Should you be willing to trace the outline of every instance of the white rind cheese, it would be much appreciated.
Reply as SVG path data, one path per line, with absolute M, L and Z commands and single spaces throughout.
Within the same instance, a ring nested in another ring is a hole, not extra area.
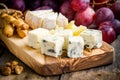
M 58 24 L 61 28 L 62 27 L 66 28 L 68 24 L 68 20 L 65 16 L 60 13 L 59 14 L 57 18 L 57 26 Z
M 81 33 L 80 36 L 83 37 L 85 44 L 85 48 L 89 49 L 96 48 L 100 48 L 102 45 L 102 32 L 99 30 L 89 29 L 87 29 Z
M 33 29 L 40 28 L 41 27 L 51 30 L 51 29 L 55 29 L 56 26 L 62 27 L 66 28 L 64 27 L 67 27 L 68 23 L 68 19 L 63 15 L 60 13 L 59 14 L 54 12 L 50 9 L 51 10 L 43 10 L 31 11 L 27 11 L 25 17 L 25 22 Z
M 49 31 L 47 29 L 39 28 L 37 29 L 36 29 L 29 31 L 28 36 L 28 45 L 36 49 L 40 48 L 41 42 L 41 38 L 46 35 L 49 35 Z
M 73 36 L 73 34 L 72 30 L 66 30 L 68 29 L 64 30 L 56 30 L 54 34 L 54 35 L 59 36 L 65 37 L 64 38 L 64 43 L 63 50 L 67 50 L 68 44 L 68 38 L 72 36 Z
M 68 57 L 73 58 L 78 58 L 83 56 L 84 45 L 84 41 L 82 37 L 78 36 L 72 36 L 74 37 L 69 37 L 68 51 L 67 53 Z
M 25 16 L 25 22 L 29 25 L 30 25 L 31 28 L 34 29 L 38 28 L 42 26 L 42 22 L 45 16 L 46 17 L 49 13 L 53 13 L 51 9 L 49 10 L 43 10 L 31 11 L 27 11 L 26 15 Z
M 48 36 L 44 36 L 42 39 L 41 46 L 41 53 L 44 54 L 54 57 L 57 57 L 61 55 L 62 53 L 62 49 L 64 42 L 64 38 L 59 36 L 51 35 L 46 35 Z
M 39 15 L 44 14 L 49 13 L 54 11 L 51 9 L 47 10 L 41 10 L 29 11 L 27 11 L 31 14 L 41 16 Z
M 50 30 L 53 29 L 55 29 L 56 25 L 56 21 L 58 14 L 56 13 L 49 15 L 45 17 L 44 16 L 42 27 Z

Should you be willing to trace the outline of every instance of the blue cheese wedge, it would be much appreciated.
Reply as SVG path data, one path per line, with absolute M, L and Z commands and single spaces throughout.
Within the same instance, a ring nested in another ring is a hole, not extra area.
M 78 36 L 71 36 L 73 37 L 69 37 L 68 51 L 67 53 L 68 57 L 73 58 L 78 58 L 83 56 L 84 45 L 84 41 L 82 37 Z
M 68 29 L 64 30 L 57 30 L 53 33 L 55 34 L 53 35 L 60 36 L 64 37 L 64 43 L 63 50 L 67 50 L 68 44 L 68 38 L 72 36 L 73 36 L 73 34 L 72 30 L 66 30 Z
M 59 36 L 51 35 L 46 35 L 48 36 L 44 36 L 42 39 L 41 44 L 41 53 L 47 55 L 54 57 L 57 57 L 61 55 L 62 53 L 62 49 L 64 42 L 64 38 Z
M 60 13 L 59 14 L 57 18 L 57 25 L 60 27 L 64 27 L 65 29 L 68 25 L 68 20 L 65 16 Z
M 31 48 L 32 47 L 36 49 L 40 48 L 41 40 L 42 37 L 46 35 L 49 35 L 50 34 L 48 30 L 47 29 L 39 28 L 37 29 L 35 29 L 28 32 L 28 44 Z
M 102 45 L 102 32 L 99 30 L 89 29 L 87 29 L 81 33 L 80 36 L 83 37 L 85 44 L 85 48 L 89 49 L 96 48 L 100 48 Z

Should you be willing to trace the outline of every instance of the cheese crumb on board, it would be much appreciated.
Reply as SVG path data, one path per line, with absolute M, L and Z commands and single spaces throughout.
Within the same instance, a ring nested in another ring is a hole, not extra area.
M 62 55 L 62 49 L 64 42 L 64 38 L 59 36 L 51 35 L 47 35 L 43 37 L 41 43 L 41 53 L 44 54 L 54 57 L 58 57 L 58 56 Z
M 96 48 L 100 48 L 102 45 L 102 32 L 99 30 L 89 29 L 87 29 L 81 33 L 80 36 L 83 37 L 85 44 L 85 48 L 89 49 Z
M 49 35 L 50 34 L 48 30 L 43 28 L 37 28 L 39 29 L 35 29 L 28 32 L 28 45 L 36 49 L 40 48 L 41 42 L 41 38 L 46 35 Z
M 83 56 L 84 45 L 84 41 L 82 37 L 78 36 L 71 36 L 73 37 L 69 37 L 68 51 L 67 53 L 68 57 L 73 58 L 78 58 Z

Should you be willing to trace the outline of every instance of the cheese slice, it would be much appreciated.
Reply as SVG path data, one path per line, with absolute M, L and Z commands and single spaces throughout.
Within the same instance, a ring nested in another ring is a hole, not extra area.
M 78 26 L 75 25 L 75 21 L 73 20 L 71 21 L 70 21 L 66 28 L 67 29 L 71 29 L 73 32 L 73 36 L 79 36 L 81 32 L 87 29 L 87 27 L 82 25 Z
M 78 26 L 75 25 L 75 21 L 73 20 L 69 22 L 66 28 L 67 29 L 72 29 L 72 30 Z

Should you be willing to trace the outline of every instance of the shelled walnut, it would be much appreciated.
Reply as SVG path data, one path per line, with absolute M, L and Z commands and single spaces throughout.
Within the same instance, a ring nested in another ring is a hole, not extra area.
M 14 28 L 10 23 L 6 22 L 6 24 L 4 24 L 3 34 L 4 34 L 8 37 L 12 37 L 14 33 Z
M 15 73 L 17 74 L 21 74 L 23 71 L 23 67 L 22 66 L 18 66 L 18 64 L 15 68 Z
M 0 70 L 2 74 L 3 75 L 7 76 L 13 74 L 21 74 L 22 73 L 24 69 L 22 65 L 21 67 L 17 61 L 13 61 L 11 62 L 7 62 L 6 61 L 5 66 L 0 67 Z
M 6 76 L 10 75 L 12 72 L 11 68 L 6 66 L 2 68 L 2 74 Z
M 0 28 L 4 29 L 2 30 L 4 35 L 8 36 L 6 37 L 11 37 L 15 34 L 16 34 L 21 38 L 25 38 L 23 37 L 27 36 L 28 31 L 29 27 L 29 25 L 25 23 L 24 18 L 24 16 L 22 12 L 17 10 L 9 9 L 7 9 L 7 6 L 3 4 L 0 3 L 0 5 L 4 6 L 6 9 L 2 9 L 2 11 L 0 8 L 0 22 L 1 20 L 0 24 Z
M 15 14 L 14 16 L 13 16 L 9 14 L 5 13 L 1 13 L 0 16 L 3 20 L 4 21 L 3 28 L 3 33 L 8 37 L 12 37 L 15 31 L 17 31 L 17 35 L 18 33 L 19 37 L 24 38 L 27 34 L 29 27 L 29 25 L 25 23 L 23 19 L 22 18 L 18 18 L 19 16 L 16 18 Z M 21 34 L 22 34 L 22 35 L 21 36 Z

